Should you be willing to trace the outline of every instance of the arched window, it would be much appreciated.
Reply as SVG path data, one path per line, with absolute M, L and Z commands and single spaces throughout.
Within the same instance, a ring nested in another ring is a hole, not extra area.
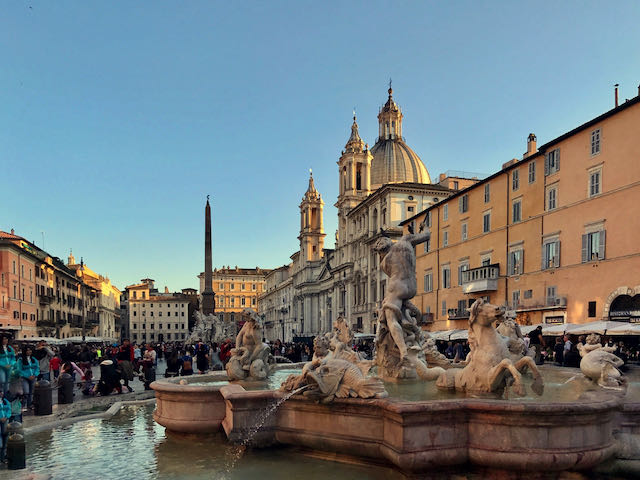
M 372 221 L 373 231 L 376 232 L 378 228 L 378 213 L 377 208 L 374 208 L 373 212 Z

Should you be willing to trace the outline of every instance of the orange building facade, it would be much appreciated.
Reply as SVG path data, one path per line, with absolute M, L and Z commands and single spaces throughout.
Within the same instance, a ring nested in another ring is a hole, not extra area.
M 416 247 L 418 290 L 414 303 L 434 321 L 427 326 L 432 331 L 466 328 L 468 315 L 466 308 L 478 298 L 515 309 L 520 324 L 555 323 L 581 323 L 604 319 L 640 322 L 640 217 L 633 213 L 633 206 L 640 204 L 640 144 L 637 139 L 640 128 L 640 97 L 637 97 L 537 148 L 535 135 L 529 135 L 527 151 L 521 159 L 507 162 L 500 171 L 402 222 L 405 232 L 425 221 L 432 234 L 430 242 Z

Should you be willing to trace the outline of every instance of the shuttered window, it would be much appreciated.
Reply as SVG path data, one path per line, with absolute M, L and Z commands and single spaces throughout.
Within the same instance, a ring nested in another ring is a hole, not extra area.
M 605 230 L 602 230 L 582 235 L 582 263 L 585 263 L 593 261 L 602 260 L 605 258 Z
M 524 253 L 522 249 L 510 251 L 508 258 L 508 274 L 511 276 L 515 275 L 519 275 L 523 273 Z
M 556 149 L 549 152 L 545 155 L 545 176 L 550 175 L 558 171 L 560 167 L 560 149 Z
M 541 269 L 544 270 L 551 268 L 560 267 L 560 240 L 555 240 L 544 243 L 542 249 L 542 262 Z

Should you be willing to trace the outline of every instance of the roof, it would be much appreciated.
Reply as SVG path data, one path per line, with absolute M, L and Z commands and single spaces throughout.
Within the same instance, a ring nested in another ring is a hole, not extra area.
M 22 240 L 26 241 L 27 240 L 22 237 L 14 234 L 15 233 L 11 233 L 5 232 L 0 230 L 0 239 L 7 239 L 18 240 Z
M 388 183 L 381 186 L 368 196 L 350 210 L 347 215 L 351 215 L 351 213 L 357 211 L 362 206 L 372 201 L 380 196 L 385 192 L 389 190 L 397 190 L 416 189 L 424 191 L 454 192 L 455 191 L 438 184 L 409 182 L 402 182 L 400 183 Z
M 431 179 L 427 170 L 419 156 L 400 138 L 395 138 L 379 139 L 370 151 L 373 157 L 371 164 L 371 185 L 379 185 L 387 183 L 406 182 L 430 183 Z
M 446 199 L 447 202 L 476 188 L 490 181 L 503 173 L 511 170 L 531 161 L 533 159 L 542 156 L 549 148 L 570 137 L 640 102 L 640 95 L 613 109 L 569 131 L 539 147 L 537 152 L 501 169 L 484 179 L 464 189 L 458 191 Z M 436 203 L 401 222 L 399 225 L 404 225 L 414 220 L 422 215 L 426 212 L 435 208 L 445 201 Z

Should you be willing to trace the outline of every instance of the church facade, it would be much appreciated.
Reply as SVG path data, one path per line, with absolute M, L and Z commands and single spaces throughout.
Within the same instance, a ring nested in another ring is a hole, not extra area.
M 351 129 L 351 134 L 337 162 L 338 168 L 339 194 L 335 206 L 338 211 L 338 228 L 333 250 L 324 247 L 323 209 L 324 203 L 310 175 L 308 187 L 300 205 L 300 249 L 291 256 L 291 263 L 268 273 L 265 279 L 266 292 L 259 298 L 260 313 L 264 315 L 266 339 L 290 341 L 297 337 L 310 337 L 330 330 L 337 316 L 344 316 L 355 332 L 375 333 L 377 310 L 385 293 L 387 275 L 379 271 L 379 260 L 371 248 L 380 237 L 396 238 L 402 235 L 400 223 L 453 194 L 446 179 L 433 185 L 427 169 L 416 153 L 406 144 L 402 135 L 403 115 L 389 88 L 387 101 L 378 113 L 379 135 L 371 150 L 360 136 L 355 115 Z

